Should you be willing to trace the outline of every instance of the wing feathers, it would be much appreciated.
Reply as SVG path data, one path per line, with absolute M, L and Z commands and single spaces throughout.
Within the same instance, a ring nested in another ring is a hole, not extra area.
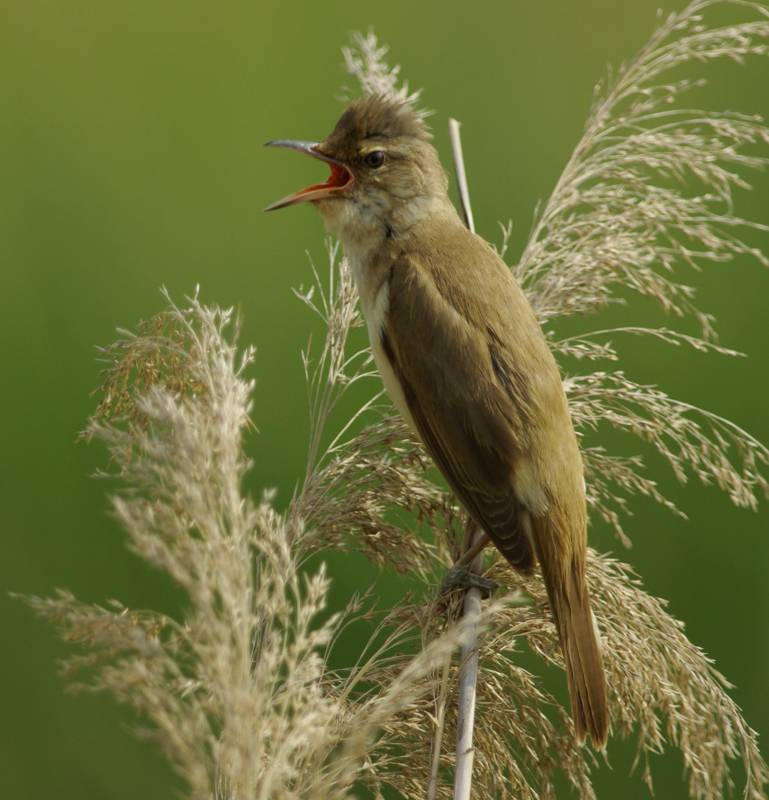
M 382 348 L 399 382 L 419 435 L 457 496 L 511 564 L 524 572 L 533 568 L 533 552 L 519 521 L 520 503 L 512 489 L 512 476 L 516 454 L 520 452 L 521 443 L 514 435 L 513 419 L 519 422 L 520 415 L 497 377 L 485 335 L 479 339 L 466 320 L 441 297 L 436 289 L 402 264 L 391 270 L 389 311 L 381 334 Z

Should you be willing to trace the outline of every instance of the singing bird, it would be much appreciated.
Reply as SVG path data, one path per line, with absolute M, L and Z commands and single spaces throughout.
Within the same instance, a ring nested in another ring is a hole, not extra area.
M 393 403 L 419 438 L 468 512 L 514 568 L 528 574 L 539 562 L 565 661 L 576 736 L 581 743 L 589 733 L 595 747 L 604 748 L 608 731 L 606 688 L 602 659 L 585 579 L 587 523 L 583 465 L 558 367 L 531 306 L 505 263 L 490 245 L 466 228 L 448 197 L 448 181 L 427 128 L 408 103 L 372 94 L 353 102 L 342 114 L 331 134 L 321 143 L 278 139 L 267 144 L 299 150 L 330 165 L 330 177 L 268 206 L 268 211 L 308 201 L 318 209 L 329 231 L 340 240 L 354 276 L 377 367 Z

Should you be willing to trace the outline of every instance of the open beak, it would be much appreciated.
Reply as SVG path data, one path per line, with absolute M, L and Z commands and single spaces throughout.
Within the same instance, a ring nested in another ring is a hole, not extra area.
M 307 142 L 292 140 L 276 140 L 267 142 L 265 146 L 280 147 L 297 150 L 329 164 L 331 173 L 326 182 L 311 185 L 268 206 L 264 211 L 272 211 L 302 202 L 318 200 L 330 197 L 336 193 L 350 186 L 354 179 L 349 169 L 339 161 L 325 155 L 318 148 L 320 143 Z

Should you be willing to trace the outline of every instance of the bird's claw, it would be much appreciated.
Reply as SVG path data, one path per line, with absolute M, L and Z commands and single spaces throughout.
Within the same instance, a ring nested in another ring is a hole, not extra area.
M 472 588 L 478 588 L 484 598 L 489 598 L 498 587 L 499 583 L 474 573 L 464 565 L 455 565 L 449 569 L 441 585 L 441 594 L 445 595 L 458 590 L 466 590 Z

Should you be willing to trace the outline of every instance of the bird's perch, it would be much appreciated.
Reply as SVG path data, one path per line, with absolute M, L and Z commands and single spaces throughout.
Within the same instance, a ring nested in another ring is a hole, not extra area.
M 454 787 L 454 800 L 470 800 L 474 754 L 473 739 L 477 679 L 478 673 L 478 633 L 477 622 L 481 609 L 481 591 L 477 588 L 469 588 L 466 593 L 463 605 L 463 615 L 472 621 L 470 635 L 462 648 L 459 677 L 456 761 Z M 460 124 L 456 119 L 449 118 L 449 133 L 462 213 L 466 225 L 474 234 L 475 230 L 470 201 L 459 130 Z M 472 571 L 479 571 L 482 561 L 482 541 L 488 537 L 473 525 L 467 542 L 466 553 L 473 556 L 468 568 Z
M 469 230 L 475 233 L 475 228 L 463 158 L 460 131 L 460 124 L 455 118 L 450 118 L 448 123 L 450 140 L 452 149 L 452 154 L 456 176 L 459 194 L 460 204 L 464 221 Z
M 475 712 L 476 690 L 479 664 L 478 647 L 478 621 L 481 610 L 481 591 L 474 587 L 467 590 L 463 604 L 463 616 L 472 621 L 468 639 L 461 648 L 458 696 L 457 741 L 454 793 L 454 800 L 470 800 L 474 754 L 473 737 Z M 475 556 L 469 567 L 471 571 L 480 571 L 482 556 L 482 551 Z M 468 541 L 468 548 L 484 534 L 479 531 Z

